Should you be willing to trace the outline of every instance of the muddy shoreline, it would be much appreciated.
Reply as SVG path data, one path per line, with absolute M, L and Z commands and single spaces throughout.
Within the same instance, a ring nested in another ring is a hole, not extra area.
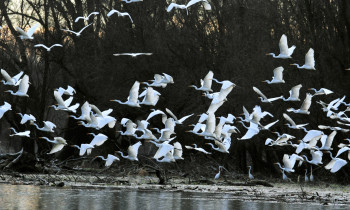
M 91 175 L 61 174 L 57 175 L 45 174 L 1 173 L 0 176 L 0 184 L 25 185 L 33 185 L 59 187 L 77 189 L 92 189 L 127 190 L 158 191 L 181 192 L 193 192 L 212 193 L 229 195 L 229 199 L 234 199 L 254 201 L 297 203 L 306 203 L 324 205 L 350 205 L 350 187 L 336 184 L 318 183 L 300 183 L 282 182 L 274 180 L 267 181 L 263 180 L 256 180 L 252 181 L 244 180 L 231 180 L 224 178 L 217 180 L 203 178 L 196 180 L 190 180 L 189 178 L 175 177 L 168 177 L 167 183 L 162 185 L 158 184 L 159 180 L 157 176 L 149 176 L 131 175 L 123 176 L 101 175 Z

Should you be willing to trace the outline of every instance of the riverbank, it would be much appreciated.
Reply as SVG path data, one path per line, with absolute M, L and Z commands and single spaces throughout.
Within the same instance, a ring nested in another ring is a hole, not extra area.
M 130 190 L 154 191 L 185 192 L 222 193 L 229 195 L 230 199 L 257 201 L 296 203 L 311 203 L 323 205 L 350 205 L 350 187 L 336 184 L 330 184 L 317 182 L 313 183 L 303 183 L 279 182 L 276 180 L 265 181 L 267 180 L 232 180 L 224 178 L 217 180 L 203 178 L 194 180 L 187 178 L 173 176 L 168 178 L 167 184 L 162 185 L 158 184 L 159 180 L 157 176 L 149 175 L 145 176 L 139 175 L 116 176 L 112 175 L 103 175 L 97 174 L 91 175 L 61 174 L 57 175 L 49 174 L 33 174 L 11 173 L 2 173 L 0 176 L 0 183 L 18 185 L 44 185 L 56 187 L 71 188 L 101 189 Z

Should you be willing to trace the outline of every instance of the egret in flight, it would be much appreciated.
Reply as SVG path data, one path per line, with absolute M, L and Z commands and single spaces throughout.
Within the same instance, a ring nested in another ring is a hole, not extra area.
M 92 23 L 84 27 L 78 32 L 73 31 L 68 29 L 61 29 L 61 30 L 73 33 L 74 34 L 78 37 L 79 37 L 84 30 L 91 25 L 92 25 Z
M 102 156 L 97 156 L 97 158 L 100 158 L 105 161 L 105 166 L 107 167 L 111 166 L 114 161 L 119 161 L 121 160 L 117 157 L 113 155 L 109 154 L 108 154 L 107 158 L 105 158 Z
M 299 85 L 297 85 L 291 88 L 291 90 L 289 92 L 290 95 L 289 98 L 285 99 L 283 96 L 282 100 L 287 101 L 300 101 L 299 94 L 300 94 L 300 90 L 302 86 L 300 83 Z
M 88 21 L 91 15 L 97 15 L 100 13 L 98 12 L 91 12 L 88 16 L 84 17 L 86 16 L 80 16 L 75 19 L 75 22 L 77 22 L 81 19 L 86 20 L 84 21 Z
M 6 102 L 4 102 L 4 105 L 0 106 L 0 119 L 3 117 L 4 113 L 10 110 L 12 110 L 11 106 L 12 105 Z
M 10 134 L 9 136 L 12 136 L 10 137 L 15 136 L 30 137 L 30 131 L 17 132 L 14 128 L 10 127 L 12 128 L 8 128 L 14 132 L 14 134 Z
M 4 92 L 8 92 L 12 94 L 13 95 L 19 96 L 22 97 L 29 97 L 29 95 L 27 94 L 29 87 L 29 77 L 28 75 L 24 75 L 19 84 L 19 88 L 18 88 L 17 92 L 13 92 L 12 90 L 8 90 Z
M 21 80 L 20 79 L 20 78 L 23 74 L 24 72 L 22 71 L 16 75 L 12 77 L 3 69 L 1 69 L 1 73 L 2 75 L 5 79 L 6 80 L 1 80 L 1 83 L 2 81 L 4 85 L 8 85 L 17 86 L 19 85 Z
M 46 154 L 52 154 L 62 150 L 65 145 L 67 145 L 67 143 L 65 139 L 61 137 L 54 137 L 54 140 L 50 140 L 49 138 L 45 137 L 40 137 L 38 138 L 44 139 L 49 142 L 55 144 L 49 153 Z
M 187 13 L 188 16 L 188 7 L 189 7 L 199 2 L 203 2 L 204 9 L 207 10 L 211 10 L 211 6 L 207 0 L 192 0 L 185 5 L 181 5 L 174 3 L 172 3 L 168 6 L 167 11 L 168 12 L 170 12 L 173 8 L 180 9 L 186 9 Z
M 284 83 L 286 82 L 283 80 L 283 72 L 284 68 L 281 66 L 282 67 L 278 67 L 273 70 L 274 76 L 273 76 L 271 81 L 268 80 L 262 81 L 267 83 L 269 84 L 273 84 Z
M 20 124 L 24 124 L 28 121 L 31 123 L 29 124 L 33 124 L 36 120 L 36 119 L 33 115 L 29 114 L 28 116 L 28 114 L 24 114 L 24 115 L 21 113 L 16 113 L 21 116 L 22 120 L 21 118 Z
M 52 48 L 55 47 L 63 47 L 63 45 L 59 44 L 54 44 L 49 47 L 45 46 L 47 45 L 41 44 L 37 44 L 33 46 L 35 47 L 38 48 L 36 47 L 41 47 L 45 48 L 48 52 L 51 51 Z
M 15 27 L 16 31 L 20 33 L 22 35 L 18 36 L 22 39 L 34 39 L 33 35 L 36 29 L 39 27 L 39 23 L 36 24 L 29 29 L 28 30 L 27 32 L 23 31 L 21 28 L 17 27 Z
M 118 10 L 112 9 L 111 11 L 107 13 L 107 17 L 109 17 L 115 13 L 117 13 L 119 18 L 119 16 L 128 16 L 130 19 L 132 24 L 133 22 L 133 21 L 129 13 L 125 12 L 119 12 Z
M 291 64 L 289 65 L 293 65 L 300 69 L 316 70 L 315 67 L 314 51 L 311 47 L 305 56 L 305 64 L 303 66 L 299 66 L 299 64 L 293 63 L 295 64 Z
M 288 48 L 287 37 L 284 33 L 281 37 L 279 42 L 280 54 L 276 56 L 274 53 L 269 53 L 266 55 L 270 55 L 274 57 L 272 58 L 281 58 L 283 59 L 292 58 L 291 56 L 293 53 L 296 47 L 294 44 L 292 47 Z
M 130 145 L 128 148 L 128 154 L 127 156 L 123 155 L 124 154 L 120 151 L 116 151 L 121 154 L 122 157 L 128 159 L 132 161 L 138 161 L 138 156 L 137 158 L 138 152 L 138 150 L 141 145 L 142 145 L 140 141 L 134 144 L 135 145 Z

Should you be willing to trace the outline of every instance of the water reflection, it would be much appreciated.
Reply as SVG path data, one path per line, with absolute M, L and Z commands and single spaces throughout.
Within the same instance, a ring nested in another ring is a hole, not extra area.
M 126 190 L 122 191 L 113 189 L 74 189 L 47 187 L 43 187 L 26 185 L 12 185 L 0 184 L 0 209 L 79 209 L 83 210 L 94 209 L 121 209 L 125 210 L 142 209 L 148 209 L 152 210 L 159 209 L 172 209 L 176 210 L 183 209 L 219 209 L 224 210 L 228 209 L 247 210 L 276 210 L 305 209 L 309 210 L 328 209 L 347 209 L 346 207 L 340 206 L 325 206 L 305 204 L 272 203 L 264 202 L 257 202 L 234 200 L 230 194 L 218 194 L 200 193 L 178 192 L 148 191 L 130 191 Z

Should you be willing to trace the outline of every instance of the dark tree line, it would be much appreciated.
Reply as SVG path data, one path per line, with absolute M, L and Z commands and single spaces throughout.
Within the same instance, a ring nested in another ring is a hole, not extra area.
M 326 101 L 348 94 L 349 72 L 343 71 L 350 66 L 350 34 L 348 30 L 350 26 L 350 2 L 346 0 L 333 1 L 291 0 L 225 0 L 211 1 L 212 11 L 205 11 L 199 3 L 189 9 L 189 15 L 184 11 L 165 11 L 170 1 L 157 1 L 145 0 L 141 3 L 125 4 L 117 0 L 64 0 L 60 1 L 48 0 L 27 0 L 15 1 L 5 0 L 0 2 L 0 18 L 2 26 L 0 44 L 0 66 L 12 75 L 21 70 L 30 76 L 31 85 L 29 91 L 30 98 L 16 98 L 0 91 L 1 103 L 6 100 L 13 105 L 13 111 L 2 118 L 1 139 L 6 138 L 4 122 L 22 130 L 26 128 L 18 123 L 19 119 L 15 112 L 30 113 L 36 116 L 38 121 L 50 120 L 58 124 L 60 129 L 57 134 L 63 136 L 73 144 L 88 142 L 85 128 L 76 126 L 76 121 L 67 118 L 67 113 L 54 111 L 49 105 L 54 104 L 53 91 L 56 87 L 71 85 L 78 91 L 74 100 L 82 104 L 87 101 L 103 109 L 114 108 L 113 114 L 119 121 L 123 116 L 134 120 L 145 118 L 149 112 L 149 106 L 137 110 L 108 101 L 113 98 L 125 100 L 133 83 L 137 80 L 142 82 L 153 78 L 153 74 L 165 72 L 173 76 L 176 83 L 159 90 L 162 94 L 156 108 L 163 109 L 168 108 L 180 116 L 192 113 L 200 114 L 206 111 L 210 102 L 197 91 L 186 87 L 192 84 L 198 84 L 209 70 L 213 70 L 215 79 L 233 81 L 237 86 L 228 97 L 228 101 L 217 111 L 217 116 L 231 113 L 237 116 L 242 110 L 243 105 L 250 110 L 257 104 L 262 106 L 263 110 L 272 112 L 281 122 L 274 129 L 278 131 L 290 132 L 302 139 L 303 132 L 287 130 L 282 121 L 282 114 L 288 107 L 298 107 L 301 103 L 260 104 L 251 86 L 256 86 L 269 96 L 287 95 L 290 88 L 298 84 L 302 84 L 301 96 L 302 101 L 308 88 L 316 88 L 325 87 L 334 91 L 334 95 L 320 99 Z M 264 147 L 265 138 L 274 136 L 268 132 L 262 132 L 251 140 L 243 141 L 236 140 L 241 134 L 232 136 L 232 143 L 229 155 L 217 154 L 213 158 L 225 164 L 227 168 L 239 171 L 246 171 L 246 165 L 253 165 L 254 171 L 264 173 L 277 170 L 272 163 L 281 160 L 284 153 L 292 153 L 294 149 Z M 297 46 L 291 60 L 278 60 L 264 55 L 270 52 L 278 52 L 278 43 L 282 33 L 287 35 L 289 44 Z M 335 124 L 327 119 L 314 99 L 310 116 L 292 116 L 297 121 L 309 122 L 311 127 L 317 129 L 318 124 Z M 315 51 L 316 71 L 302 71 L 288 65 L 292 63 L 303 63 L 305 54 L 311 46 Z M 21 140 L 27 152 L 32 152 L 35 141 L 39 144 L 39 154 L 44 155 L 51 145 L 36 140 L 39 136 L 44 135 L 31 127 L 33 141 Z M 94 11 L 101 13 L 88 21 L 94 25 L 88 28 L 79 37 L 61 30 L 65 28 L 78 31 L 88 24 L 84 21 L 74 22 L 76 17 L 86 15 Z M 283 65 L 286 84 L 273 86 L 265 85 L 262 80 L 271 79 L 273 69 Z M 37 22 L 41 24 L 40 31 L 36 32 L 33 40 L 21 40 L 14 27 L 26 28 Z M 197 143 L 203 147 L 204 140 L 183 132 L 188 128 L 180 125 L 177 139 L 184 144 Z M 107 153 L 110 146 L 126 147 L 114 130 L 105 129 L 112 142 L 98 150 Z M 152 56 L 134 58 L 124 57 L 114 57 L 113 52 L 153 52 Z M 65 46 L 48 52 L 32 46 L 39 43 L 50 45 L 58 42 Z M 134 24 L 126 17 L 110 16 L 105 15 L 112 9 L 130 13 Z M 62 152 L 61 159 L 73 154 L 74 149 Z M 340 132 L 335 142 L 339 143 L 345 135 Z M 192 117 L 188 123 L 195 123 L 197 118 Z M 177 3 L 186 3 L 186 1 L 178 0 Z M 219 91 L 219 85 L 213 88 Z

